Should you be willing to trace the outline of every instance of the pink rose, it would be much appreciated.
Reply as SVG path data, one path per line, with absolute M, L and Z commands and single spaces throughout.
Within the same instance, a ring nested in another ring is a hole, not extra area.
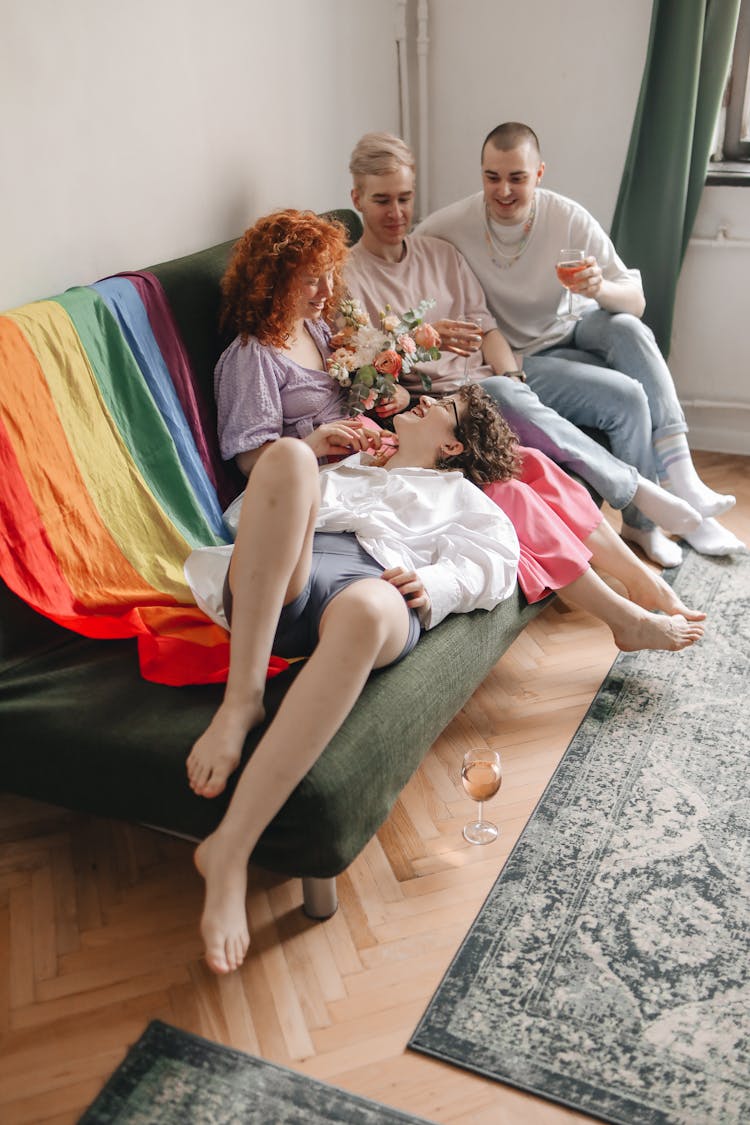
M 440 337 L 438 333 L 431 324 L 423 323 L 415 328 L 413 334 L 416 343 L 421 347 L 427 349 L 440 346 Z
M 407 334 L 402 334 L 397 339 L 397 345 L 405 355 L 412 355 L 416 350 L 416 344 L 412 337 Z
M 402 365 L 401 357 L 392 349 L 388 349 L 379 353 L 373 360 L 373 364 L 379 373 L 393 376 L 394 378 L 398 378 Z

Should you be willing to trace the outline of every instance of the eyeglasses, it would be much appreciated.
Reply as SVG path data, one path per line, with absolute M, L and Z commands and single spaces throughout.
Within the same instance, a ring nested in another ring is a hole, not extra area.
M 447 400 L 452 407 L 455 419 L 455 431 L 456 437 L 462 440 L 461 426 L 458 413 L 456 401 L 452 398 Z

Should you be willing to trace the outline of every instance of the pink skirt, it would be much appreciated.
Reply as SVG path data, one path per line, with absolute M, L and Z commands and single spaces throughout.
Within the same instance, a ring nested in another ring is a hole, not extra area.
M 584 487 L 570 477 L 544 454 L 536 449 L 518 447 L 523 462 L 520 475 L 510 480 L 486 485 L 483 490 L 508 516 L 515 528 L 520 544 L 518 583 L 529 604 L 538 601 L 551 592 L 568 585 L 583 574 L 588 567 L 591 555 L 584 542 L 602 520 L 602 514 Z

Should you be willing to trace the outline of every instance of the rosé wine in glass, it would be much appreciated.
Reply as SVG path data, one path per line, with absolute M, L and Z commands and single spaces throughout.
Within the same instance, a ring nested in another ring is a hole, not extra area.
M 468 750 L 464 756 L 461 772 L 462 783 L 467 794 L 479 804 L 477 819 L 466 824 L 463 829 L 463 836 L 469 842 L 475 844 L 486 844 L 497 838 L 499 831 L 496 825 L 483 819 L 483 803 L 497 793 L 502 783 L 502 768 L 499 754 L 493 750 L 482 748 Z
M 580 319 L 580 315 L 576 314 L 574 310 L 574 295 L 570 287 L 574 283 L 575 277 L 582 269 L 586 268 L 585 253 L 582 249 L 562 249 L 559 254 L 556 265 L 556 273 L 559 281 L 568 290 L 567 313 L 559 317 L 565 319 L 575 320 Z

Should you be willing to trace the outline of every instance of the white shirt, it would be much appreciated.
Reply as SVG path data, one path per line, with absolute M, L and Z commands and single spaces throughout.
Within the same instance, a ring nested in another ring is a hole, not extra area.
M 519 548 L 516 532 L 507 516 L 482 491 L 458 473 L 416 468 L 385 469 L 362 464 L 360 453 L 345 460 L 324 468 L 320 473 L 321 503 L 315 529 L 332 532 L 353 531 L 365 551 L 385 568 L 400 566 L 417 572 L 432 603 L 420 616 L 424 629 L 433 628 L 450 613 L 468 612 L 477 608 L 489 610 L 510 595 L 515 587 Z M 185 562 L 185 576 L 201 609 L 218 624 L 227 627 L 222 605 L 223 585 L 232 549 L 231 545 L 195 549 Z M 227 525 L 235 531 L 243 496 L 239 496 L 224 514 Z
M 417 226 L 415 234 L 444 238 L 459 250 L 482 285 L 490 311 L 514 351 L 529 355 L 565 342 L 571 333 L 570 323 L 556 319 L 558 311 L 567 300 L 567 293 L 556 278 L 555 265 L 563 248 L 578 248 L 595 257 L 605 279 L 615 281 L 628 279 L 640 285 L 640 271 L 627 268 L 617 254 L 613 244 L 598 222 L 577 202 L 541 187 L 535 190 L 536 216 L 523 253 L 507 269 L 497 265 L 487 238 L 486 216 L 483 192 L 479 192 L 433 213 Z M 598 308 L 595 300 L 578 296 L 576 300 L 580 311 Z M 503 237 L 510 235 L 508 229 L 492 223 L 491 230 Z M 523 231 L 519 228 L 517 234 L 520 240 Z

